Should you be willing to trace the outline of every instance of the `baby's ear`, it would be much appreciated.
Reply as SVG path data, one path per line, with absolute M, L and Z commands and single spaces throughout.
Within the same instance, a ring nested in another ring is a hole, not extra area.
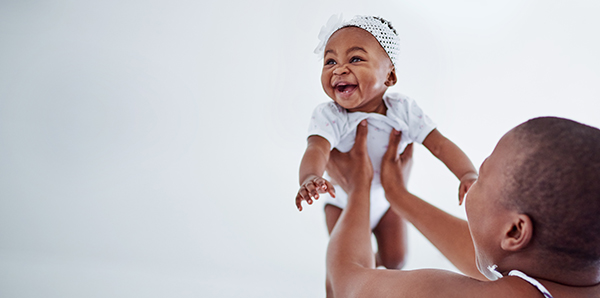
M 397 80 L 396 74 L 395 72 L 395 68 L 392 68 L 385 83 L 386 86 L 390 87 L 396 84 Z
M 533 225 L 531 220 L 528 215 L 524 214 L 515 214 L 511 224 L 505 229 L 505 233 L 503 238 L 501 244 L 502 249 L 508 251 L 518 251 L 527 247 L 530 243 L 533 233 Z

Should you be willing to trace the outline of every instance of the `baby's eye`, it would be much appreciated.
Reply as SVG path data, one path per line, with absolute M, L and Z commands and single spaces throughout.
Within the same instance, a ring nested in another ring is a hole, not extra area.
M 336 61 L 332 59 L 329 59 L 325 61 L 325 65 L 335 65 L 336 63 Z
M 363 61 L 363 59 L 359 57 L 352 57 L 350 61 L 351 63 Z

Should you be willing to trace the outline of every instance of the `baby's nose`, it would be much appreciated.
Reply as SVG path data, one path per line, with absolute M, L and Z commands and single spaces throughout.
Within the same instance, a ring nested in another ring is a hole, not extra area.
M 340 65 L 334 69 L 333 74 L 338 75 L 344 74 L 348 73 L 348 70 L 346 66 L 344 65 Z

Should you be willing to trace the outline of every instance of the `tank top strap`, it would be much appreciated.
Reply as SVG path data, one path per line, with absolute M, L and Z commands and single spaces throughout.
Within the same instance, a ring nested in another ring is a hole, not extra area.
M 508 273 L 509 276 L 514 276 L 519 277 L 526 281 L 535 287 L 543 294 L 545 298 L 553 298 L 553 297 L 550 293 L 540 282 L 533 278 L 518 270 L 513 270 Z

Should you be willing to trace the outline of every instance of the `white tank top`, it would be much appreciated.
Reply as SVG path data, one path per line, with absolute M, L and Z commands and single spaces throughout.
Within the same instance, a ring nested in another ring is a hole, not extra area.
M 528 282 L 538 289 L 544 296 L 546 298 L 553 298 L 553 297 L 550 293 L 540 282 L 533 278 L 520 271 L 516 270 L 513 270 L 508 273 L 509 276 L 514 276 L 519 277 Z

